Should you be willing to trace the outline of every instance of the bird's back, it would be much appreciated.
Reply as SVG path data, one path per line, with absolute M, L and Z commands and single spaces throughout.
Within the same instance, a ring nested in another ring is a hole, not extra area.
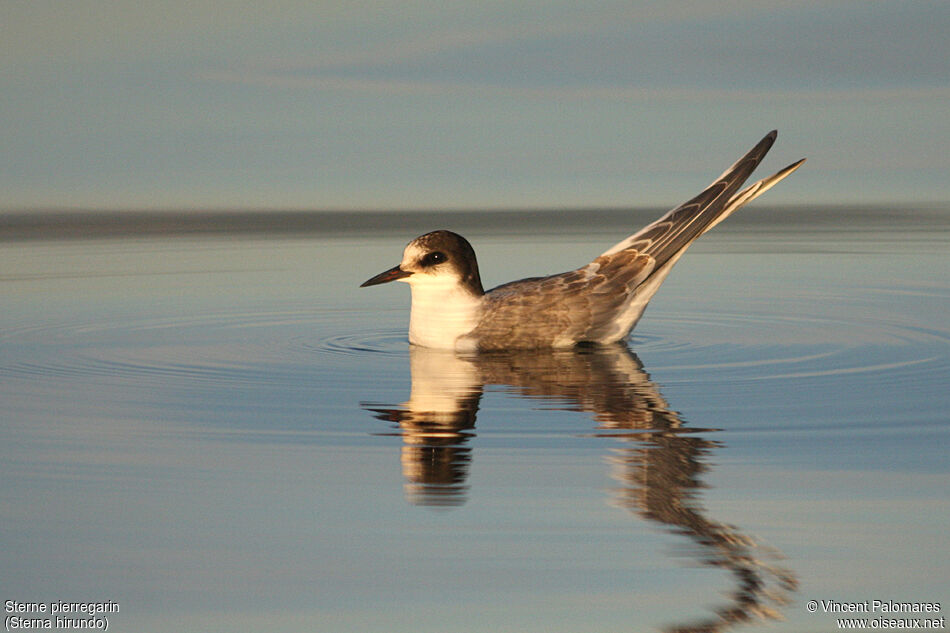
M 654 263 L 652 259 L 633 250 L 626 250 L 609 256 L 602 256 L 580 269 L 546 277 L 526 279 L 508 283 L 488 291 L 483 298 L 478 324 L 465 338 L 480 350 L 566 347 L 582 342 L 607 343 L 622 339 L 629 331 L 615 322 L 637 287 L 652 273 Z
M 585 342 L 607 344 L 624 339 L 636 324 L 654 294 L 675 264 L 692 242 L 734 211 L 760 195 L 796 169 L 804 161 L 799 161 L 743 190 L 739 189 L 771 147 L 776 137 L 774 130 L 700 194 L 619 243 L 582 268 L 561 274 L 512 282 L 493 289 L 483 296 L 477 326 L 463 338 L 462 346 L 484 350 L 565 347 Z

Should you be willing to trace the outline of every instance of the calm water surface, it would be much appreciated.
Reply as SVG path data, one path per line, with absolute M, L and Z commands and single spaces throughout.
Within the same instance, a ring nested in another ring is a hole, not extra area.
M 695 245 L 657 295 L 627 346 L 566 352 L 465 357 L 408 348 L 408 290 L 402 284 L 359 290 L 358 283 L 399 261 L 403 244 L 425 229 L 454 228 L 468 234 L 480 256 L 485 285 L 580 266 L 649 218 L 588 215 L 525 223 L 508 216 L 415 218 L 398 228 L 346 216 L 327 231 L 181 235 L 127 229 L 121 237 L 99 239 L 95 230 L 0 240 L 0 599 L 24 602 L 118 602 L 109 629 L 123 631 L 587 631 L 836 630 L 835 616 L 806 609 L 808 600 L 940 602 L 950 612 L 950 463 L 950 210 L 897 214 L 863 209 L 824 209 L 776 214 L 758 208 L 724 224 Z

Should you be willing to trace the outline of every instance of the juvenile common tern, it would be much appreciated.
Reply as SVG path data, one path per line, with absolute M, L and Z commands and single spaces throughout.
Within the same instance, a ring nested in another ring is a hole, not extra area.
M 778 132 L 772 131 L 701 193 L 612 247 L 584 267 L 564 273 L 509 282 L 484 292 L 474 250 L 464 237 L 442 229 L 419 236 L 405 247 L 402 263 L 369 279 L 360 286 L 365 287 L 398 280 L 409 283 L 411 289 L 410 342 L 417 346 L 464 351 L 485 351 L 509 349 L 565 348 L 581 343 L 608 344 L 624 339 L 637 323 L 647 305 L 671 269 L 692 242 L 736 210 L 753 200 L 797 169 L 806 159 L 802 159 L 740 191 L 741 187 L 773 145 Z

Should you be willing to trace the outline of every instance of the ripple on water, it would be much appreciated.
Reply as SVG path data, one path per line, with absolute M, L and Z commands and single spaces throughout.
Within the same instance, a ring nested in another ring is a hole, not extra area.
M 337 310 L 295 310 L 291 311 L 231 312 L 214 312 L 183 317 L 149 318 L 132 317 L 56 323 L 33 323 L 5 329 L 0 335 L 6 350 L 0 365 L 0 377 L 9 380 L 81 380 L 124 379 L 144 381 L 163 378 L 229 384 L 295 380 L 310 382 L 319 375 L 333 370 L 331 358 L 347 355 L 404 353 L 407 346 L 405 334 L 395 331 L 346 332 L 353 322 L 353 314 Z
M 407 335 L 403 329 L 390 329 L 388 330 L 372 330 L 357 332 L 347 332 L 335 334 L 313 340 L 309 339 L 301 339 L 300 344 L 303 349 L 323 354 L 352 356 L 366 354 L 380 354 L 393 356 L 405 354 L 408 344 Z
M 911 379 L 919 373 L 937 370 L 950 374 L 950 332 L 911 325 L 873 316 L 834 318 L 803 314 L 792 316 L 765 313 L 743 314 L 699 312 L 691 314 L 666 315 L 654 313 L 650 331 L 663 331 L 659 336 L 643 335 L 635 331 L 630 345 L 645 361 L 656 359 L 648 368 L 680 380 L 788 380 L 810 378 L 826 378 L 859 374 L 886 374 L 890 380 Z
M 284 380 L 312 380 L 315 374 L 334 372 L 334 365 L 355 358 L 404 356 L 408 347 L 404 328 L 369 328 L 365 316 L 355 311 L 298 309 L 285 311 L 214 312 L 183 317 L 114 319 L 83 322 L 27 324 L 0 332 L 7 352 L 0 363 L 0 375 L 7 379 L 170 378 L 227 383 L 265 382 L 277 378 Z M 872 316 L 838 319 L 809 315 L 741 314 L 698 312 L 672 315 L 655 312 L 633 335 L 630 345 L 653 373 L 662 373 L 663 380 L 704 381 L 790 380 L 879 373 L 898 381 L 911 381 L 922 372 L 941 372 L 950 375 L 950 335 L 947 331 L 919 327 Z

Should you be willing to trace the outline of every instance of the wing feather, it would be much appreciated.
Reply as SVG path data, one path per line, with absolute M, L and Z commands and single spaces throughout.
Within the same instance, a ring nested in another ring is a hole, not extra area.
M 727 209 L 732 198 L 769 150 L 777 137 L 777 131 L 772 131 L 701 193 L 666 214 L 640 231 L 617 244 L 604 253 L 609 254 L 629 248 L 636 242 L 639 251 L 654 257 L 659 268 L 694 240 Z
M 599 340 L 599 333 L 608 326 L 639 284 L 648 277 L 654 266 L 654 260 L 631 249 L 609 256 L 601 256 L 583 268 L 549 277 L 524 279 L 499 286 L 486 293 L 484 306 L 478 325 L 466 337 L 476 342 L 479 349 L 486 350 L 510 348 L 515 340 L 519 347 L 534 348 L 566 346 L 577 342 Z
M 759 196 L 798 168 L 804 159 L 740 191 L 741 187 L 775 142 L 777 133 L 772 131 L 701 193 L 619 243 L 582 268 L 553 276 L 524 279 L 499 286 L 486 293 L 478 325 L 464 337 L 480 350 L 561 347 L 585 341 L 607 343 L 619 340 L 628 334 L 673 265 L 693 241 L 734 211 Z

